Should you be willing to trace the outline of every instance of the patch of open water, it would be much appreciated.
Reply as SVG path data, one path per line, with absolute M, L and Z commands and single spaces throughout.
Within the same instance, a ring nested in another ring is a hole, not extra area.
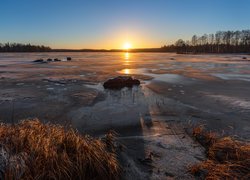
M 196 81 L 197 80 L 193 78 L 189 78 L 178 74 L 170 74 L 166 73 L 160 74 L 151 73 L 150 70 L 153 71 L 156 69 L 139 68 L 137 69 L 123 69 L 120 71 L 116 71 L 119 73 L 125 75 L 135 74 L 139 74 L 149 76 L 154 78 L 153 80 L 157 81 L 161 81 L 174 84 L 188 84 L 192 83 Z

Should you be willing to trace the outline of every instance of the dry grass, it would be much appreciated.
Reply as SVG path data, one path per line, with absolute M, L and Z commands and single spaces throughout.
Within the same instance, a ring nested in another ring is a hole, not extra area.
M 193 135 L 198 142 L 207 149 L 209 147 L 216 141 L 217 137 L 216 133 L 210 132 L 208 132 L 204 131 L 204 127 L 202 126 L 198 126 L 194 128 L 193 129 Z
M 207 151 L 207 155 L 208 159 L 204 161 L 199 164 L 195 165 L 190 168 L 191 173 L 198 176 L 203 179 L 250 179 L 250 144 L 243 142 L 238 141 L 229 137 L 219 138 L 213 133 L 208 133 L 204 131 L 202 127 L 196 127 L 193 131 L 194 137 L 205 147 Z
M 24 120 L 18 124 L 12 125 L 0 124 L 0 170 L 2 173 L 0 179 L 118 179 L 119 170 L 120 170 L 118 161 L 116 155 L 111 146 L 113 137 L 112 133 L 108 134 L 105 141 L 78 134 L 75 130 L 71 129 L 67 130 L 63 127 L 59 125 L 47 124 L 43 124 L 37 120 Z
M 220 163 L 217 162 L 212 160 L 208 160 L 196 165 L 192 166 L 190 172 L 191 170 L 191 173 L 198 176 L 202 179 L 213 180 L 235 179 L 239 179 L 246 180 L 250 178 L 249 169 L 250 165 L 249 160 L 245 162 L 241 163 L 233 163 L 229 161 L 228 162 Z

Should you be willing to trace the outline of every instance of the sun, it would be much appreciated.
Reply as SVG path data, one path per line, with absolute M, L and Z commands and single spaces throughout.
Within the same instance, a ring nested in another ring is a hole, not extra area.
M 124 42 L 123 48 L 126 50 L 130 49 L 132 47 L 131 43 L 127 42 L 125 44 Z

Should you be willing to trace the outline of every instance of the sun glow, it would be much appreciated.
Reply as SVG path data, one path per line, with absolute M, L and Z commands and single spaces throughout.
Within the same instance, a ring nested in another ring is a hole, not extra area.
M 131 43 L 127 42 L 125 43 L 124 43 L 123 47 L 125 50 L 129 50 L 132 46 Z

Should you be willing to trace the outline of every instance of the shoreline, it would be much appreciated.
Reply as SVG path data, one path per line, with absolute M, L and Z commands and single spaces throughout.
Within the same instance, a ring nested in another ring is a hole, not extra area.
M 53 49 L 46 51 L 0 51 L 0 55 L 2 53 L 58 53 L 56 52 L 63 53 L 75 53 L 73 52 L 80 53 L 99 53 L 97 52 L 104 53 L 147 53 L 171 53 L 183 55 L 223 55 L 228 54 L 237 55 L 250 55 L 250 52 L 207 52 L 183 52 L 164 50 L 164 48 L 132 48 L 127 50 L 123 49 Z

